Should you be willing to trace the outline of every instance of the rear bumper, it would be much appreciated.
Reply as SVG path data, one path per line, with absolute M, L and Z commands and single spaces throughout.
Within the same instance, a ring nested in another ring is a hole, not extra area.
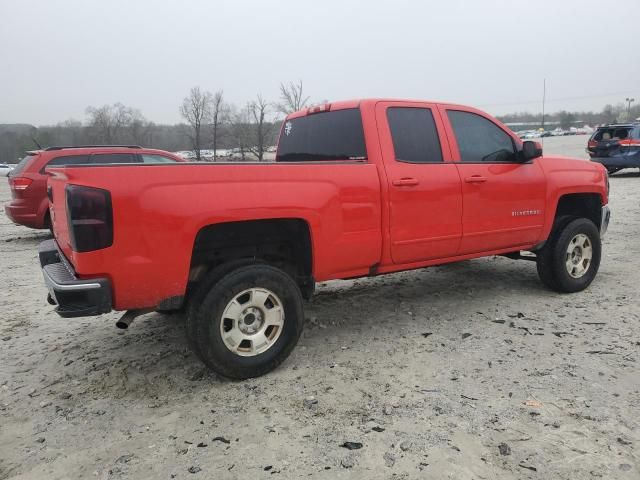
M 49 291 L 48 301 L 56 306 L 55 310 L 60 316 L 65 318 L 91 316 L 107 313 L 112 310 L 112 302 L 111 285 L 109 279 L 105 278 L 79 279 L 71 266 L 60 252 L 55 240 L 48 240 L 39 244 L 39 255 L 44 281 Z
M 48 228 L 45 224 L 44 215 L 40 215 L 38 212 L 34 212 L 30 206 L 17 204 L 13 202 L 8 204 L 4 207 L 6 215 L 13 223 L 36 229 Z
M 600 238 L 604 237 L 607 231 L 611 216 L 611 214 L 610 209 L 608 205 L 604 205 L 602 208 L 601 216 L 600 233 Z

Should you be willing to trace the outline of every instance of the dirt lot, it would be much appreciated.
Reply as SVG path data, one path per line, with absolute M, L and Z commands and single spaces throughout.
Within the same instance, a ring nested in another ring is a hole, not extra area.
M 546 291 L 538 281 L 534 263 L 491 258 L 377 278 L 323 285 L 307 309 L 306 331 L 291 357 L 276 372 L 247 382 L 230 382 L 209 374 L 187 348 L 181 317 L 153 314 L 140 318 L 124 333 L 114 327 L 118 313 L 85 319 L 61 319 L 48 307 L 37 258 L 37 244 L 48 236 L 13 225 L 0 213 L 0 478 L 101 478 L 318 478 L 583 479 L 640 479 L 638 448 L 640 441 L 640 332 L 638 303 L 640 243 L 640 177 L 634 172 L 611 178 L 613 219 L 605 244 L 601 270 L 594 284 L 585 292 L 566 296 Z M 583 156 L 586 137 L 545 138 L 545 151 Z M 6 182 L 0 179 L 0 202 L 10 198 Z M 359 449 L 344 448 L 345 441 L 362 443 Z

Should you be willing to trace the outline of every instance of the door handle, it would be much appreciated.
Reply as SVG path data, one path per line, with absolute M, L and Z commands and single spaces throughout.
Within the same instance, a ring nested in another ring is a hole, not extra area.
M 400 179 L 393 180 L 392 183 L 395 186 L 414 186 L 419 184 L 419 183 L 418 179 L 409 177 L 404 177 Z
M 470 177 L 466 177 L 465 180 L 466 183 L 483 183 L 487 181 L 487 178 L 479 175 L 474 175 Z

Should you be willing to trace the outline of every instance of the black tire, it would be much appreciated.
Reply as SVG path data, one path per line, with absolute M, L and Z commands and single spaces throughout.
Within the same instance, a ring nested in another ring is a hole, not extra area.
M 564 215 L 555 219 L 550 236 L 548 238 L 544 248 L 536 252 L 537 270 L 539 277 L 543 284 L 552 290 L 558 291 L 558 287 L 556 283 L 555 277 L 552 266 L 551 255 L 551 248 L 546 248 L 550 245 L 554 245 L 557 240 L 557 237 L 561 234 L 565 227 L 571 222 L 577 218 L 569 215 Z
M 542 283 L 552 290 L 563 293 L 571 293 L 583 290 L 591 284 L 597 274 L 601 258 L 601 242 L 599 232 L 593 222 L 585 218 L 577 218 L 560 225 L 555 229 L 544 248 L 537 253 L 537 270 Z M 585 235 L 589 240 L 592 251 L 591 261 L 586 271 L 578 278 L 571 276 L 566 265 L 568 244 L 579 234 Z
M 191 349 L 198 358 L 204 363 L 205 361 L 200 351 L 197 340 L 197 334 L 196 311 L 200 306 L 209 292 L 216 283 L 229 273 L 244 266 L 260 264 L 253 259 L 241 259 L 228 262 L 217 266 L 207 273 L 203 279 L 197 286 L 194 291 L 190 296 L 186 312 L 185 330 L 188 343 Z
M 50 215 L 48 212 L 45 214 L 44 221 L 44 228 L 48 230 L 52 237 L 54 237 L 54 233 Z
M 259 264 L 238 267 L 214 281 L 213 271 L 209 278 L 209 289 L 200 297 L 194 297 L 187 322 L 187 329 L 190 343 L 195 345 L 194 351 L 208 367 L 220 375 L 233 379 L 245 379 L 263 375 L 274 369 L 286 359 L 296 345 L 304 326 L 303 302 L 300 290 L 292 278 L 283 271 L 272 266 Z M 224 342 L 221 332 L 221 326 L 225 309 L 231 300 L 244 291 L 253 288 L 262 288 L 273 292 L 281 302 L 284 315 L 282 330 L 269 348 L 265 351 L 252 356 L 242 356 L 231 351 Z

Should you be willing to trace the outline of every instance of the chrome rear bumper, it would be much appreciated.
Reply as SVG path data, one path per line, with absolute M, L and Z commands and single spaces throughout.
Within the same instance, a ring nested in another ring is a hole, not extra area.
M 48 302 L 56 306 L 55 311 L 64 318 L 75 317 L 91 316 L 109 312 L 112 308 L 112 301 L 110 281 L 106 278 L 94 278 L 87 280 L 79 279 L 60 251 L 54 239 L 40 243 L 39 250 L 39 257 L 45 284 L 49 291 Z

